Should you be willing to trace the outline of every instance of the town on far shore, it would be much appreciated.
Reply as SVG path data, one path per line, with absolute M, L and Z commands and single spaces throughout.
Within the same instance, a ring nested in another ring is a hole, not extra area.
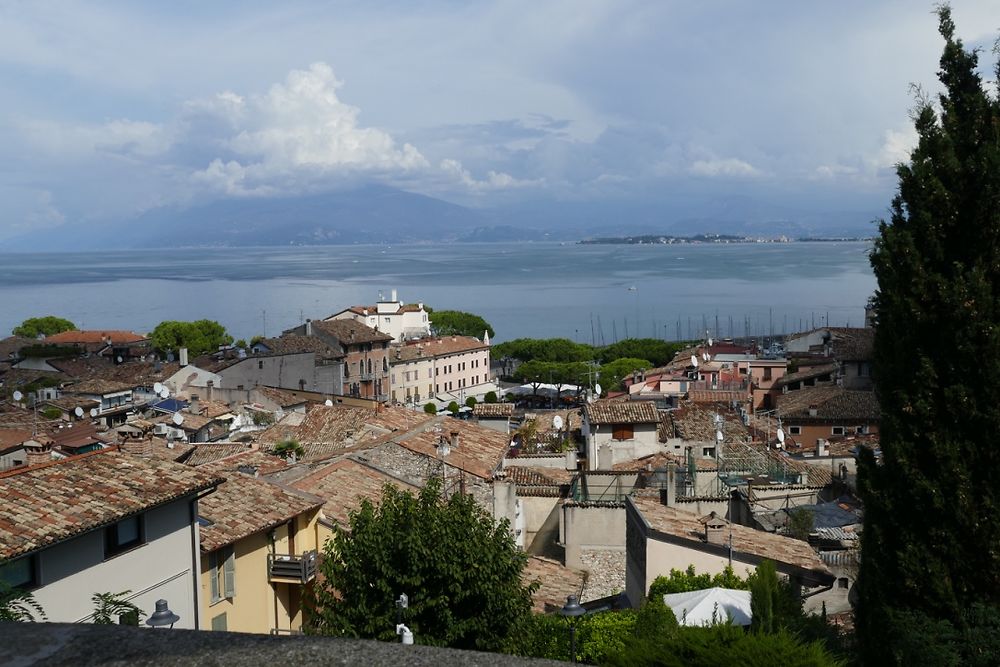
M 121 330 L 71 330 L 33 338 L 14 335 L 0 341 L 0 491 L 13 501 L 0 506 L 0 573 L 7 585 L 29 588 L 50 622 L 91 619 L 93 591 L 127 591 L 127 600 L 149 616 L 165 600 L 178 628 L 278 634 L 299 634 L 308 620 L 303 591 L 315 580 L 323 545 L 365 499 L 377 501 L 386 485 L 415 492 L 436 479 L 445 495 L 466 494 L 498 522 L 505 521 L 516 544 L 528 557 L 524 581 L 540 582 L 532 597 L 536 612 L 558 611 L 572 595 L 588 610 L 638 608 L 656 577 L 694 566 L 699 573 L 718 574 L 730 567 L 743 578 L 765 559 L 802 595 L 806 612 L 824 612 L 831 623 L 849 623 L 863 509 L 856 495 L 855 461 L 863 448 L 879 454 L 879 408 L 871 383 L 873 328 L 822 326 L 790 335 L 722 340 L 711 332 L 681 345 L 665 360 L 612 377 L 595 359 L 577 383 L 517 373 L 530 359 L 497 353 L 489 332 L 441 333 L 424 303 L 405 303 L 394 289 L 369 305 L 342 305 L 332 315 L 301 321 L 277 336 L 229 343 L 204 351 L 158 349 L 149 335 Z

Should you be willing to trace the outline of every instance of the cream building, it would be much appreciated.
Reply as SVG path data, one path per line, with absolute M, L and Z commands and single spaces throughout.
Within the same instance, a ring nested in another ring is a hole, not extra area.
M 461 403 L 469 396 L 480 398 L 487 392 L 496 389 L 490 374 L 490 344 L 488 338 L 483 341 L 469 336 L 446 336 L 423 339 L 394 347 L 390 350 L 391 400 L 399 404 L 418 404 L 431 400 L 446 403 L 454 400 Z
M 329 316 L 324 320 L 354 320 L 393 337 L 395 343 L 400 343 L 410 339 L 425 337 L 430 335 L 430 316 L 421 303 L 415 304 L 405 304 L 397 299 L 397 291 L 393 289 L 389 300 L 383 300 L 381 293 L 378 303 L 374 305 L 355 305 Z

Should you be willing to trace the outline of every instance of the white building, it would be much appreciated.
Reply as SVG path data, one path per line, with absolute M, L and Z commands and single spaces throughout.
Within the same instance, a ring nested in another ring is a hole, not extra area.
M 0 505 L 0 525 L 13 528 L 0 531 L 0 578 L 9 585 L 31 591 L 50 622 L 90 622 L 94 607 L 91 597 L 96 593 L 122 593 L 148 617 L 154 611 L 156 601 L 163 598 L 178 617 L 177 628 L 197 629 L 205 625 L 198 612 L 199 542 L 197 500 L 223 481 L 217 476 L 176 463 L 136 456 L 113 450 L 100 451 L 0 473 L 0 495 L 8 500 Z
M 490 344 L 488 338 L 482 341 L 470 336 L 445 336 L 412 341 L 404 345 L 395 346 L 390 350 L 391 400 L 401 404 L 415 404 L 433 399 L 445 403 L 454 400 L 461 403 L 470 395 L 481 399 L 486 392 L 497 390 L 490 375 Z
M 360 322 L 383 333 L 391 335 L 397 344 L 410 339 L 425 337 L 430 335 L 430 321 L 429 316 L 422 303 L 414 304 L 405 304 L 397 299 L 397 292 L 393 288 L 390 300 L 383 300 L 381 293 L 378 303 L 374 305 L 355 305 L 329 316 L 324 320 L 352 320 Z
M 587 466 L 589 470 L 611 470 L 615 464 L 644 457 L 665 450 L 659 442 L 658 429 L 660 417 L 653 401 L 638 401 L 602 400 L 588 404 L 584 407 L 581 431 L 586 443 Z

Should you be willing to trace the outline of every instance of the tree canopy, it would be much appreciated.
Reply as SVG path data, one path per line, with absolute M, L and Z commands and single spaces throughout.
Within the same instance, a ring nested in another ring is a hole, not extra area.
M 432 330 L 435 335 L 458 335 L 469 336 L 481 339 L 485 332 L 492 338 L 495 334 L 494 329 L 485 319 L 478 315 L 461 311 L 451 310 L 436 310 L 430 312 L 429 318 Z
M 196 356 L 217 350 L 219 346 L 231 344 L 234 340 L 220 323 L 211 320 L 203 319 L 191 322 L 179 321 L 166 321 L 159 323 L 150 335 L 150 339 L 154 347 L 161 352 L 165 353 L 169 351 L 177 352 L 181 347 L 186 347 L 191 357 Z
M 348 525 L 335 527 L 333 538 L 327 542 L 321 564 L 322 575 L 313 594 L 312 632 L 386 640 L 395 640 L 396 600 L 403 592 L 409 597 L 409 606 L 402 620 L 414 632 L 416 643 L 489 651 L 510 650 L 520 638 L 521 632 L 530 620 L 533 587 L 521 583 L 527 556 L 518 549 L 506 521 L 497 524 L 469 495 L 457 494 L 442 500 L 440 480 L 433 479 L 416 496 L 386 484 L 378 504 L 365 499 L 359 509 L 351 512 Z
M 48 316 L 29 318 L 25 320 L 11 331 L 13 335 L 29 338 L 35 338 L 40 335 L 49 336 L 66 331 L 72 331 L 77 329 L 76 325 L 67 319 L 51 315 Z
M 622 358 L 603 364 L 600 368 L 600 383 L 605 392 L 609 391 L 620 390 L 623 388 L 623 380 L 637 370 L 642 370 L 652 368 L 651 362 L 645 359 L 627 358 Z
M 565 363 L 590 361 L 595 359 L 595 349 L 588 345 L 574 342 L 565 338 L 538 339 L 526 338 L 519 338 L 494 345 L 491 353 L 494 358 L 509 357 L 516 359 L 522 362 L 536 361 Z
M 927 633 L 921 628 L 950 626 L 958 636 L 979 627 L 967 612 L 976 604 L 991 606 L 994 620 L 1000 613 L 1000 450 L 990 437 L 1000 430 L 1000 283 L 1000 143 L 1000 100 L 986 88 L 978 71 L 978 53 L 966 50 L 957 36 L 949 7 L 938 9 L 939 31 L 945 42 L 938 75 L 944 89 L 936 102 L 920 97 L 913 115 L 918 141 L 907 163 L 897 166 L 898 186 L 889 221 L 882 221 L 871 259 L 878 286 L 873 302 L 877 313 L 874 345 L 875 385 L 881 409 L 880 437 L 881 463 L 865 449 L 859 463 L 859 490 L 865 505 L 857 626 L 864 660 L 869 664 L 903 664 L 909 641 L 923 646 L 925 659 L 941 651 L 939 664 L 967 664 L 973 645 L 960 655 L 938 643 L 936 632 Z
M 649 360 L 653 367 L 663 366 L 672 360 L 677 353 L 687 347 L 689 343 L 681 342 L 669 342 L 664 340 L 649 338 L 643 339 L 626 339 L 610 345 L 597 349 L 597 358 L 602 363 L 606 363 L 623 358 L 637 358 Z

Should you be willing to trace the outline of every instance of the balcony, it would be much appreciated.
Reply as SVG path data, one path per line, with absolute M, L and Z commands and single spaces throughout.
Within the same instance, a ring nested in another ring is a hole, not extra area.
M 309 551 L 299 555 L 285 554 L 268 554 L 268 577 L 270 583 L 292 583 L 305 584 L 314 579 L 316 574 L 318 562 L 318 555 L 316 551 Z

